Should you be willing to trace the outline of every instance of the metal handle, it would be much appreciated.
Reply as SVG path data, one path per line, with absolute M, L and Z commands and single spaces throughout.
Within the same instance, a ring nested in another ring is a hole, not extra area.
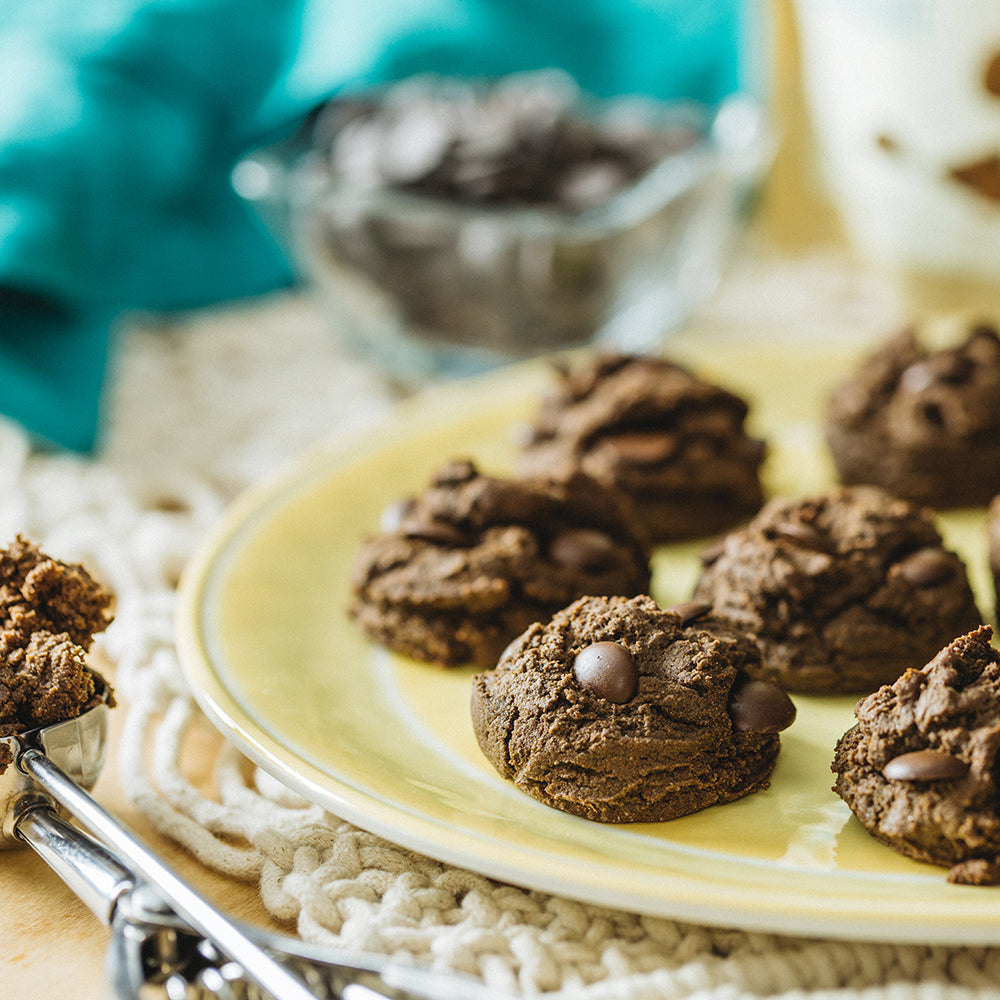
M 135 881 L 131 872 L 117 861 L 106 849 L 59 816 L 48 802 L 35 798 L 26 802 L 23 808 L 18 807 L 14 825 L 14 832 L 28 843 L 105 925 L 109 925 L 119 898 L 134 887 Z
M 248 977 L 278 1000 L 315 1000 L 315 996 L 300 979 L 250 939 L 232 922 L 191 889 L 128 830 L 73 781 L 43 753 L 33 748 L 26 748 L 18 757 L 17 766 L 92 832 L 113 848 L 132 870 L 155 886 L 157 892 L 189 924 L 212 941 L 218 948 L 241 966 Z

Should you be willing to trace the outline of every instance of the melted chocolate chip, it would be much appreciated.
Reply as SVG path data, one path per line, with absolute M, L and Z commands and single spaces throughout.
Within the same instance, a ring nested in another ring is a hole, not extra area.
M 702 550 L 699 555 L 700 560 L 703 566 L 708 566 L 713 564 L 722 556 L 725 551 L 725 538 L 721 538 Z
M 606 445 L 611 447 L 622 461 L 636 465 L 653 465 L 661 463 L 670 458 L 677 450 L 677 438 L 673 433 L 661 431 L 628 431 L 605 436 L 603 440 Z
M 582 649 L 575 658 L 573 666 L 574 677 L 582 687 L 599 697 L 617 704 L 628 702 L 636 693 L 638 686 L 638 672 L 630 651 L 618 642 L 604 641 L 595 643 Z
M 694 600 L 691 600 L 674 606 L 668 610 L 681 618 L 681 624 L 686 625 L 708 615 L 712 610 L 712 604 L 706 602 Z
M 787 522 L 773 527 L 773 534 L 779 539 L 790 543 L 794 546 L 809 549 L 828 554 L 832 552 L 832 544 L 829 538 L 810 525 L 800 522 Z
M 570 568 L 588 571 L 602 570 L 612 565 L 618 547 L 611 537 L 599 530 L 587 528 L 571 528 L 561 532 L 552 539 L 548 550 L 549 558 L 556 564 Z
M 899 571 L 905 580 L 917 587 L 931 587 L 953 578 L 956 568 L 953 560 L 943 550 L 934 548 L 924 548 L 910 554 L 899 563 Z
M 729 694 L 728 711 L 735 731 L 766 734 L 781 732 L 793 723 L 796 713 L 794 704 L 786 693 L 777 685 L 772 682 L 756 679 L 741 673 Z
M 470 545 L 472 540 L 467 533 L 452 525 L 444 522 L 421 520 L 415 518 L 404 520 L 400 527 L 403 534 L 407 537 L 447 546 L 461 547 Z
M 926 749 L 902 754 L 892 759 L 883 768 L 883 776 L 890 781 L 924 781 L 953 780 L 963 777 L 968 771 L 968 764 L 947 752 L 931 749 Z

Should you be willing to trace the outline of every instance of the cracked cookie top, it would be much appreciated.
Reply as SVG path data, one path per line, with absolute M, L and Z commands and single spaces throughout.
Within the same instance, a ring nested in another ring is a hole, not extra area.
M 531 623 L 545 619 L 580 596 L 591 594 L 636 594 L 649 589 L 649 546 L 631 527 L 620 496 L 581 473 L 559 482 L 546 479 L 507 479 L 482 474 L 472 461 L 456 460 L 439 469 L 423 493 L 393 508 L 381 534 L 363 541 L 355 561 L 351 616 L 372 640 L 408 656 L 445 666 L 471 663 L 492 668 L 505 646 Z
M 749 436 L 744 426 L 749 407 L 743 399 L 724 388 L 701 379 L 681 365 L 661 358 L 601 353 L 585 359 L 572 369 L 556 369 L 556 382 L 543 400 L 520 459 L 520 470 L 533 475 L 544 469 L 557 477 L 580 469 L 630 497 L 634 516 L 649 539 L 658 542 L 705 535 L 731 527 L 755 512 L 763 500 L 758 471 L 765 455 L 764 443 Z
M 755 636 L 763 653 L 761 676 L 777 681 L 788 690 L 815 693 L 867 692 L 893 680 L 914 663 L 924 663 L 948 642 L 982 623 L 961 558 L 945 547 L 930 510 L 895 497 L 876 487 L 841 487 L 813 497 L 771 500 L 745 528 L 731 533 L 704 555 L 706 563 L 693 596 L 712 605 L 716 617 Z
M 852 376 L 834 390 L 827 408 L 826 435 L 841 481 L 847 484 L 868 483 L 882 486 L 900 496 L 939 507 L 986 504 L 1000 489 L 1000 338 L 993 326 L 982 324 L 974 326 L 960 344 L 931 350 L 920 342 L 914 329 L 907 329 L 894 336 L 860 364 Z

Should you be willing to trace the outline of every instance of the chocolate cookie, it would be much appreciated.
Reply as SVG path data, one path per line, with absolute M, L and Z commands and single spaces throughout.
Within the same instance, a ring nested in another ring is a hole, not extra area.
M 631 530 L 618 495 L 581 474 L 559 482 L 542 479 L 509 480 L 482 475 L 470 461 L 455 461 L 437 472 L 425 492 L 398 511 L 397 523 L 362 544 L 355 563 L 351 615 L 371 639 L 407 656 L 447 666 L 469 663 L 491 668 L 506 645 L 532 623 L 545 618 L 585 594 L 636 594 L 649 589 L 649 546 Z
M 770 501 L 746 527 L 731 533 L 702 557 L 707 563 L 694 590 L 694 598 L 712 604 L 716 617 L 756 636 L 763 653 L 762 677 L 778 681 L 786 690 L 813 693 L 847 693 L 869 691 L 893 680 L 913 663 L 923 663 L 946 643 L 982 623 L 961 558 L 945 549 L 930 510 L 892 496 L 877 487 L 839 487 L 827 493 L 801 499 L 778 498 Z
M 950 867 L 949 881 L 979 884 L 1000 882 L 1000 789 L 997 782 L 1000 739 L 1000 656 L 990 644 L 991 628 L 984 626 L 947 644 L 923 669 L 909 669 L 890 686 L 885 686 L 857 703 L 857 722 L 838 742 L 831 770 L 837 775 L 834 787 L 868 831 L 880 841 L 907 857 Z
M 869 483 L 881 486 L 902 497 L 941 508 L 985 505 L 1000 489 L 1000 339 L 992 326 L 978 325 L 960 346 L 932 351 L 920 345 L 913 330 L 903 330 L 862 363 L 856 373 L 833 392 L 827 412 L 826 436 L 840 479 L 845 484 Z
M 737 636 L 714 635 L 675 612 L 661 610 L 649 596 L 580 599 L 543 624 L 535 623 L 510 645 L 494 670 L 473 677 L 471 717 L 480 748 L 499 773 L 533 798 L 563 811 L 602 822 L 651 822 L 674 818 L 766 788 L 780 748 L 779 732 L 793 722 L 795 711 L 790 699 L 776 685 L 752 679 L 760 658 L 754 643 Z
M 654 543 L 694 537 L 725 530 L 756 512 L 763 501 L 759 473 L 765 450 L 763 442 L 749 437 L 744 428 L 748 403 L 725 389 L 701 380 L 684 367 L 664 359 L 616 354 L 592 355 L 573 370 L 557 369 L 557 382 L 545 398 L 518 465 L 522 473 L 564 476 L 580 469 L 630 497 L 638 524 Z

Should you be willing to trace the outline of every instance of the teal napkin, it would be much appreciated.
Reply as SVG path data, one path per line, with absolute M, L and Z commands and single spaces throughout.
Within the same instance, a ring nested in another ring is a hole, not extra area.
M 182 310 L 267 292 L 295 281 L 294 270 L 253 210 L 238 198 L 229 182 L 233 165 L 249 150 L 287 131 L 315 104 L 341 89 L 383 82 L 424 70 L 481 76 L 559 65 L 595 94 L 640 92 L 714 102 L 739 87 L 743 6 L 736 0 L 335 0 L 5 0 L 0 8 L 0 411 L 19 421 L 44 442 L 88 452 L 100 443 L 104 383 L 114 357 L 114 329 L 123 312 Z
M 234 196 L 227 178 L 232 165 L 249 144 L 259 140 L 257 110 L 277 77 L 288 69 L 298 36 L 302 8 L 298 0 L 164 0 L 147 3 L 95 0 L 5 0 L 0 13 L 0 329 L 0 409 L 49 442 L 84 451 L 94 446 L 100 426 L 100 401 L 115 319 L 125 310 L 185 309 L 224 299 L 257 294 L 291 279 L 291 271 L 252 211 Z

